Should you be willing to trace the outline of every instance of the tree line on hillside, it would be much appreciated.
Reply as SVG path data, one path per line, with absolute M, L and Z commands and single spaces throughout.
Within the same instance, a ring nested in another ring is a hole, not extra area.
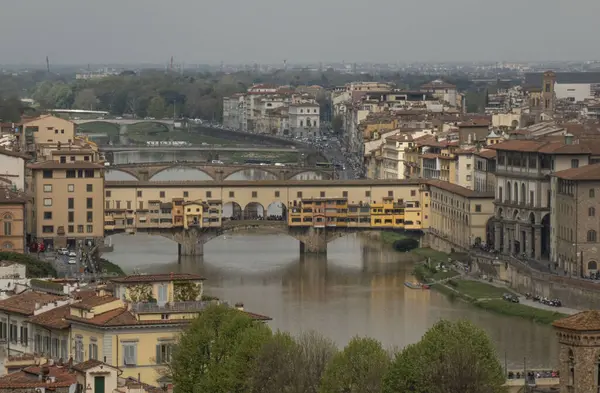
M 328 89 L 355 81 L 368 81 L 389 82 L 400 88 L 416 88 L 436 78 L 436 76 L 397 72 L 374 75 L 366 74 L 349 74 L 337 72 L 331 69 L 320 71 L 302 70 L 278 70 L 268 74 L 243 71 L 229 74 L 222 73 L 190 72 L 182 74 L 153 70 L 140 71 L 138 74 L 130 72 L 94 80 L 74 80 L 73 75 L 63 76 L 39 71 L 14 75 L 0 75 L 0 98 L 15 100 L 26 97 L 35 99 L 41 109 L 76 109 L 106 111 L 116 116 L 127 114 L 140 118 L 147 117 L 162 118 L 171 116 L 220 120 L 222 116 L 222 98 L 239 92 L 243 92 L 255 83 L 265 83 L 277 85 L 303 86 L 318 85 Z M 470 89 L 473 85 L 466 75 L 444 76 L 445 81 L 456 84 L 460 91 Z M 331 113 L 329 100 L 326 93 L 316 99 L 321 106 L 321 112 L 325 117 Z M 0 113 L 1 121 L 17 121 L 14 110 L 10 115 Z
M 220 393 L 392 393 L 408 392 L 429 393 L 502 392 L 505 376 L 487 334 L 469 322 L 463 321 L 456 322 L 440 321 L 427 332 L 420 341 L 399 351 L 386 350 L 378 340 L 356 336 L 341 350 L 330 340 L 314 332 L 305 333 L 295 337 L 283 332 L 272 332 L 267 325 L 251 320 L 246 314 L 224 306 L 211 306 L 201 313 L 181 336 L 174 347 L 171 360 L 167 365 L 165 375 L 172 379 L 177 393 L 213 392 Z

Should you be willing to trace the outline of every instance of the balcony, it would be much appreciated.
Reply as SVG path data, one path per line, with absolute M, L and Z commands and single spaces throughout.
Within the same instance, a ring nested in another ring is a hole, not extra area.
M 160 305 L 156 303 L 132 303 L 132 310 L 136 313 L 158 313 L 181 312 L 199 312 L 214 304 L 230 305 L 226 302 L 218 301 L 186 301 L 182 302 L 175 302 L 167 303 L 164 305 Z

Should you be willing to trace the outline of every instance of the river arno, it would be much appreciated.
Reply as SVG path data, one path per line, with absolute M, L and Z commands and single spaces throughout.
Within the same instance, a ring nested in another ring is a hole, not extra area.
M 272 316 L 271 327 L 296 333 L 313 328 L 343 345 L 354 335 L 366 335 L 375 337 L 385 345 L 402 347 L 419 340 L 423 333 L 439 319 L 468 319 L 485 329 L 495 342 L 501 362 L 513 369 L 522 368 L 526 357 L 529 369 L 555 366 L 558 358 L 557 344 L 551 328 L 521 319 L 493 314 L 458 301 L 452 302 L 436 291 L 419 291 L 406 288 L 403 284 L 410 276 L 412 265 L 402 259 L 402 255 L 374 241 L 355 236 L 339 239 L 329 244 L 327 259 L 306 258 L 300 259 L 297 240 L 281 235 L 244 235 L 215 239 L 205 245 L 205 256 L 195 258 L 185 257 L 178 264 L 176 244 L 162 237 L 139 234 L 134 236 L 122 235 L 113 237 L 115 251 L 105 256 L 129 273 L 137 269 L 142 272 L 192 272 L 206 276 L 205 293 L 233 302 L 244 302 L 246 310 Z

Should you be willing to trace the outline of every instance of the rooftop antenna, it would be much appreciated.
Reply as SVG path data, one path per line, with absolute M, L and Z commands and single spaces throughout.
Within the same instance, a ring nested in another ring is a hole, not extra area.
M 47 72 L 50 73 L 49 59 L 47 55 L 46 58 L 46 62 L 47 68 Z
M 171 56 L 170 63 L 170 68 L 171 72 L 173 70 L 173 66 L 174 60 L 173 56 Z

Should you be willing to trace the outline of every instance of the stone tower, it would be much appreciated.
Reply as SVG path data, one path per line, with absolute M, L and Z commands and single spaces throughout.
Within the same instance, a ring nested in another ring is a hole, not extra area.
M 544 112 L 549 113 L 554 113 L 555 92 L 556 74 L 552 71 L 547 71 L 543 73 L 542 86 L 542 100 L 541 105 Z
M 577 313 L 553 323 L 560 345 L 559 349 L 560 393 L 595 393 L 599 392 L 600 378 L 600 311 L 594 310 Z

